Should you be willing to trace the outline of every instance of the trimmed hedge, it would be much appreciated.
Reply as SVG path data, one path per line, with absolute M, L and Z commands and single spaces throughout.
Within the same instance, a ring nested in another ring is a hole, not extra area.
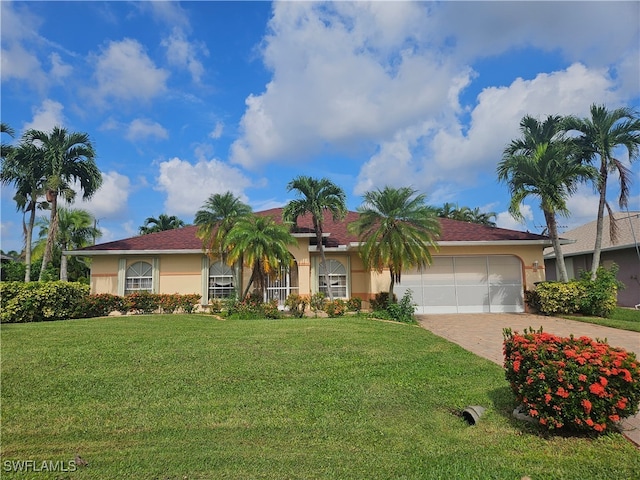
M 580 314 L 604 317 L 609 317 L 617 305 L 617 290 L 625 286 L 615 278 L 619 267 L 615 264 L 608 270 L 602 267 L 598 268 L 596 280 L 591 280 L 589 272 L 582 272 L 580 280 L 566 282 L 541 282 L 537 284 L 535 291 L 525 291 L 525 300 L 530 307 L 540 313 L 548 315 L 581 313 Z
M 114 311 L 118 311 L 123 314 L 130 313 L 172 313 L 176 312 L 193 313 L 201 297 L 199 294 L 154 294 L 146 292 L 135 293 L 124 297 L 110 294 L 102 294 L 90 295 L 90 286 L 74 282 L 0 282 L 0 294 L 1 304 L 0 323 L 17 323 L 105 316 Z
M 522 335 L 505 328 L 504 337 L 505 376 L 518 401 L 524 406 L 524 411 L 546 429 L 566 429 L 598 434 L 615 428 L 621 419 L 636 414 L 640 402 L 640 365 L 634 353 L 609 346 L 606 342 L 595 341 L 587 337 L 573 338 L 563 338 L 541 331 L 525 330 Z
M 2 309 L 0 319 L 1 323 L 10 323 L 33 322 L 84 317 L 84 306 L 86 299 L 89 295 L 90 287 L 81 283 L 57 281 L 53 282 L 0 282 L 0 294 Z

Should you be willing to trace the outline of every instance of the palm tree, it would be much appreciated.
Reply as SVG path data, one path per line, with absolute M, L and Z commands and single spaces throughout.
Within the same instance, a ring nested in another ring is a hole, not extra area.
M 286 226 L 277 224 L 273 218 L 265 216 L 245 215 L 237 218 L 233 226 L 227 233 L 224 239 L 223 248 L 227 253 L 227 264 L 231 265 L 244 258 L 244 265 L 252 269 L 252 274 L 249 282 L 243 294 L 243 299 L 248 293 L 254 281 L 264 297 L 266 293 L 266 280 L 268 276 L 273 276 L 279 273 L 282 266 L 290 266 L 293 260 L 292 256 L 287 247 L 298 243 Z
M 24 141 L 33 145 L 44 167 L 46 197 L 51 206 L 50 225 L 40 275 L 42 281 L 47 265 L 51 261 L 54 242 L 57 234 L 58 226 L 58 196 L 62 195 L 68 203 L 75 197 L 75 193 L 71 186 L 72 182 L 79 182 L 80 189 L 83 193 L 83 199 L 88 199 L 100 188 L 102 181 L 102 176 L 95 162 L 96 154 L 88 134 L 75 132 L 68 133 L 66 129 L 56 126 L 50 134 L 36 130 L 28 130 L 23 137 Z
M 401 281 L 401 272 L 409 269 L 428 266 L 431 262 L 430 246 L 437 249 L 437 239 L 440 233 L 440 225 L 435 209 L 425 204 L 425 196 L 408 187 L 396 188 L 386 186 L 385 189 L 365 192 L 363 203 L 358 209 L 359 219 L 349 225 L 349 230 L 357 235 L 362 243 L 361 256 L 365 267 L 379 272 L 388 267 L 390 275 L 389 299 L 393 299 L 394 284 Z
M 138 229 L 141 235 L 181 228 L 185 226 L 184 222 L 176 216 L 169 216 L 165 214 L 160 214 L 158 218 L 152 217 L 146 218 L 143 225 Z
M 543 212 L 557 261 L 560 279 L 563 283 L 569 281 L 560 243 L 556 218 L 557 214 L 565 216 L 570 215 L 565 201 L 576 192 L 579 184 L 594 177 L 596 173 L 594 169 L 583 164 L 571 154 L 573 150 L 570 143 L 561 141 L 554 141 L 546 143 L 541 143 L 534 152 L 512 154 L 508 146 L 497 169 L 498 179 L 508 184 L 512 196 L 508 210 L 515 219 L 522 220 L 520 205 L 529 195 L 540 198 L 540 207 Z
M 632 180 L 631 171 L 622 161 L 615 157 L 615 150 L 623 148 L 627 151 L 630 163 L 638 158 L 640 151 L 640 119 L 637 112 L 629 108 L 620 108 L 610 111 L 603 105 L 597 105 L 593 104 L 590 109 L 591 118 L 580 119 L 575 117 L 568 118 L 566 122 L 566 129 L 580 132 L 580 136 L 575 140 L 582 150 L 583 160 L 589 163 L 600 161 L 599 170 L 599 176 L 594 183 L 599 194 L 599 198 L 596 227 L 596 235 L 591 272 L 591 277 L 595 280 L 600 261 L 605 207 L 609 213 L 609 217 L 613 219 L 612 210 L 606 199 L 608 178 L 610 173 L 617 172 L 619 178 L 620 192 L 618 202 L 621 209 L 627 207 L 630 184 Z M 610 221 L 611 228 L 610 235 L 615 238 L 615 221 Z
M 9 156 L 9 155 L 13 149 L 13 146 L 6 144 L 3 141 L 0 145 L 0 158 L 4 159 Z M 3 122 L 0 122 L 0 133 L 5 133 L 9 135 L 9 136 L 13 138 L 15 134 L 14 130 L 7 124 Z
M 330 300 L 333 300 L 332 288 L 330 284 L 324 248 L 322 239 L 324 215 L 325 211 L 330 212 L 334 221 L 339 221 L 344 219 L 347 213 L 345 192 L 327 178 L 317 179 L 307 176 L 298 176 L 288 184 L 287 191 L 296 190 L 301 198 L 290 200 L 283 210 L 283 220 L 296 226 L 298 217 L 309 213 L 312 219 L 317 248 L 320 252 L 323 269 L 325 273 L 325 279 Z
M 479 208 L 477 207 L 472 210 L 471 208 L 465 206 L 458 208 L 458 206 L 452 203 L 446 202 L 439 208 L 436 211 L 437 216 L 441 218 L 446 218 L 495 227 L 496 223 L 491 219 L 497 217 L 496 212 L 481 212 Z
M 198 226 L 197 235 L 202 241 L 203 249 L 211 259 L 219 256 L 226 263 L 226 252 L 223 248 L 225 237 L 238 218 L 245 217 L 252 213 L 251 207 L 243 202 L 229 191 L 222 194 L 217 193 L 210 195 L 195 216 L 194 223 Z M 239 286 L 242 284 L 242 267 L 243 259 L 240 255 L 233 268 L 235 279 L 235 284 Z
M 203 242 L 203 247 L 211 256 L 224 255 L 222 248 L 225 236 L 239 217 L 244 217 L 252 213 L 251 207 L 247 205 L 229 191 L 223 194 L 212 194 L 202 206 L 200 210 L 196 212 L 194 223 L 198 226 L 197 235 Z
M 67 264 L 68 257 L 61 252 L 81 248 L 87 246 L 93 243 L 94 239 L 101 236 L 100 230 L 95 227 L 95 218 L 88 211 L 81 209 L 74 209 L 58 208 L 58 230 L 56 240 L 55 249 L 61 251 L 60 274 L 60 281 L 67 281 L 68 274 Z M 40 223 L 40 237 L 48 237 L 50 221 L 45 218 Z
M 0 175 L 0 183 L 4 185 L 13 184 L 17 190 L 14 197 L 18 211 L 23 212 L 23 230 L 25 242 L 25 282 L 31 282 L 32 244 L 32 238 L 37 208 L 45 209 L 49 207 L 48 203 L 42 199 L 44 192 L 44 165 L 41 161 L 36 149 L 32 144 L 22 141 L 17 147 L 12 147 L 7 157 L 3 158 L 2 169 Z M 29 213 L 29 221 L 25 221 L 26 214 Z

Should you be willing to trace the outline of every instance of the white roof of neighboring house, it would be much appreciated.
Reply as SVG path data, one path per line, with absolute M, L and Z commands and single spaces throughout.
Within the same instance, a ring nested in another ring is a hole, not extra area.
M 640 241 L 640 212 L 636 211 L 630 212 L 616 212 L 613 216 L 617 226 L 617 238 L 615 243 L 611 241 L 609 233 L 610 223 L 611 220 L 609 216 L 604 216 L 604 222 L 602 244 L 602 251 L 614 250 L 628 248 L 634 248 Z M 596 220 L 561 234 L 561 238 L 574 239 L 575 243 L 563 245 L 562 250 L 564 256 L 572 256 L 591 253 L 595 245 L 596 227 Z M 546 248 L 544 251 L 545 258 L 555 258 L 552 248 Z

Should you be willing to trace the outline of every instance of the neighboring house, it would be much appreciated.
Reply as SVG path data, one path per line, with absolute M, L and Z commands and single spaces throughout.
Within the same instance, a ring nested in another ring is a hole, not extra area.
M 614 262 L 619 268 L 617 279 L 625 284 L 625 288 L 618 291 L 618 306 L 632 307 L 640 303 L 640 252 L 639 248 L 640 232 L 640 212 L 627 212 L 614 213 L 614 220 L 618 228 L 617 242 L 612 242 L 609 235 L 610 217 L 606 215 L 604 222 L 601 257 L 600 265 L 609 269 Z M 562 247 L 569 278 L 579 278 L 580 272 L 591 270 L 596 231 L 596 220 L 561 234 L 563 238 L 575 239 L 575 243 L 568 244 Z M 548 280 L 556 280 L 558 276 L 556 270 L 556 260 L 552 249 L 546 249 L 544 257 Z
M 533 289 L 536 282 L 545 280 L 543 250 L 550 242 L 547 236 L 491 227 L 448 219 L 440 219 L 442 229 L 437 252 L 432 250 L 433 264 L 423 271 L 403 272 L 401 281 L 394 289 L 399 299 L 409 288 L 418 313 L 471 312 L 524 312 L 524 289 Z M 202 303 L 207 304 L 212 299 L 228 297 L 246 285 L 251 273 L 246 268 L 241 276 L 234 273 L 233 269 L 218 259 L 211 259 L 203 253 L 202 243 L 196 236 L 197 226 L 188 226 L 183 228 L 155 233 L 92 246 L 65 253 L 72 255 L 91 257 L 91 293 L 125 294 L 143 290 L 161 293 L 198 293 L 202 295 Z M 358 297 L 368 302 L 379 292 L 388 290 L 390 280 L 388 271 L 378 273 L 365 270 L 359 255 L 359 240 L 347 231 L 347 225 L 358 217 L 357 212 L 349 212 L 343 222 L 334 222 L 328 213 L 324 220 L 324 244 L 333 295 L 338 298 Z M 298 218 L 298 227 L 293 233 L 299 244 L 291 250 L 296 263 L 268 286 L 268 298 L 277 298 L 281 304 L 290 292 L 306 296 L 327 291 L 324 274 L 320 269 L 321 259 L 315 244 L 311 216 Z M 278 208 L 256 213 L 270 216 L 281 222 L 282 209 Z

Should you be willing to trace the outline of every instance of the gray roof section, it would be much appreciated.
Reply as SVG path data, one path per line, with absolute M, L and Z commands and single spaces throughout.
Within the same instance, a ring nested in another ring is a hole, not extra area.
M 605 216 L 604 223 L 602 245 L 602 251 L 630 248 L 634 248 L 640 239 L 640 212 L 636 211 L 629 212 L 618 212 L 613 215 L 618 231 L 616 242 L 612 242 L 609 235 L 610 222 L 611 220 L 609 216 Z M 568 231 L 561 234 L 563 238 L 574 239 L 575 243 L 563 245 L 562 250 L 564 256 L 571 256 L 592 253 L 594 248 L 596 233 L 596 220 L 576 228 Z M 555 258 L 552 248 L 547 248 L 544 252 L 545 258 Z

